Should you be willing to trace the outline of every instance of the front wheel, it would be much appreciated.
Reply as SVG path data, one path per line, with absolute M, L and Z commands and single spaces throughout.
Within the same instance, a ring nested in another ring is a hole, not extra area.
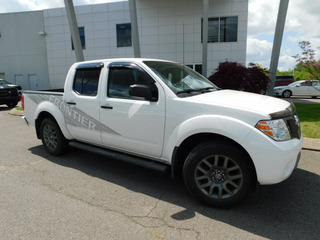
M 212 142 L 201 144 L 193 149 L 187 158 L 183 168 L 183 173 L 186 186 L 188 190 L 194 198 L 204 204 L 219 207 L 226 207 L 234 204 L 244 198 L 249 192 L 253 183 L 253 172 L 250 166 L 248 156 L 240 149 L 232 144 L 218 143 Z
M 40 129 L 41 137 L 42 142 L 46 150 L 52 155 L 53 155 L 57 156 L 62 154 L 66 151 L 68 146 L 68 142 L 66 138 L 63 135 L 59 127 L 55 121 L 51 119 L 47 118 L 42 121 Z
M 287 90 L 285 90 L 282 95 L 284 98 L 290 98 L 292 94 L 291 91 Z

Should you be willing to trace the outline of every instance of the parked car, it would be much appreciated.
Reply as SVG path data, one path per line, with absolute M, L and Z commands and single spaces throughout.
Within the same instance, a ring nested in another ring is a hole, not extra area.
M 283 86 L 275 87 L 274 90 L 274 95 L 277 96 L 281 97 L 288 98 L 292 96 L 310 96 L 313 98 L 320 96 L 320 81 L 316 80 L 301 80 L 290 84 L 287 86 Z
M 6 86 L 13 87 L 17 88 L 19 94 L 21 97 L 22 91 L 22 87 L 19 85 L 13 84 L 3 79 L 0 79 L 0 86 Z
M 9 107 L 11 108 L 15 107 L 20 100 L 21 100 L 21 96 L 20 96 L 18 91 L 17 88 L 5 85 L 4 86 L 0 85 L 0 105 L 5 104 Z
M 275 87 L 280 86 L 284 86 L 288 85 L 292 83 L 294 83 L 294 77 L 291 75 L 283 75 L 281 76 L 276 76 L 275 85 Z

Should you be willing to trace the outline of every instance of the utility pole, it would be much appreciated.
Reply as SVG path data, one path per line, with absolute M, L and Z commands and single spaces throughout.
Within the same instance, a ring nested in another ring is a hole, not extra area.
M 132 40 L 133 44 L 134 56 L 135 58 L 139 58 L 141 57 L 140 46 L 139 35 L 137 18 L 136 3 L 136 1 L 134 0 L 129 0 L 129 5 L 131 24 Z
M 75 13 L 74 6 L 72 0 L 64 0 L 65 4 L 66 11 L 70 29 L 73 44 L 77 62 L 79 62 L 84 61 L 84 57 L 82 49 L 78 27 Z
M 202 75 L 205 77 L 207 77 L 207 62 L 208 44 L 208 14 L 209 4 L 209 0 L 203 0 L 203 29 L 202 34 L 203 32 L 202 41 L 203 39 L 202 54 Z
M 279 7 L 277 20 L 275 33 L 271 58 L 270 67 L 270 77 L 271 81 L 269 84 L 267 94 L 271 96 L 273 96 L 274 92 L 274 88 L 277 71 L 278 64 L 279 60 L 281 46 L 284 29 L 286 17 L 289 1 L 290 0 L 280 0 L 280 4 Z

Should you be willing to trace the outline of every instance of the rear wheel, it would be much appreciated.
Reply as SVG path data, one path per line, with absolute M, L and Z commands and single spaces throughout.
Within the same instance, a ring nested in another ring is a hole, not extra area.
M 316 96 L 312 96 L 313 99 L 316 99 L 318 97 Z
M 5 104 L 10 108 L 14 108 L 17 104 L 17 102 L 13 102 Z
M 286 98 L 290 98 L 292 94 L 291 91 L 287 90 L 285 90 L 282 94 L 283 97 Z
M 238 147 L 231 144 L 219 143 L 212 142 L 202 144 L 194 148 L 188 156 L 184 165 L 183 171 L 185 183 L 188 190 L 195 199 L 207 205 L 218 207 L 225 207 L 234 204 L 242 199 L 248 194 L 253 182 L 253 173 L 247 155 L 240 149 Z
M 51 119 L 47 118 L 42 121 L 40 129 L 41 137 L 42 142 L 46 150 L 51 154 L 56 156 L 59 155 L 63 154 L 67 149 L 68 145 L 68 141 L 67 140 L 63 135 L 59 127 L 55 121 Z

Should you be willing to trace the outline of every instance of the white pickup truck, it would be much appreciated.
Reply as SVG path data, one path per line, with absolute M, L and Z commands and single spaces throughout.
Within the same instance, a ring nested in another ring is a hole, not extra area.
M 150 59 L 107 59 L 75 63 L 70 69 L 65 80 L 64 91 L 23 91 L 24 122 L 35 126 L 37 137 L 41 139 L 46 150 L 53 155 L 63 154 L 69 146 L 165 172 L 170 171 L 173 177 L 182 176 L 186 186 L 193 197 L 204 204 L 220 207 L 233 204 L 244 198 L 255 184 L 275 184 L 287 179 L 291 174 L 299 162 L 303 139 L 294 105 L 286 101 L 271 97 L 232 90 L 221 90 L 205 78 L 189 68 L 174 62 Z

